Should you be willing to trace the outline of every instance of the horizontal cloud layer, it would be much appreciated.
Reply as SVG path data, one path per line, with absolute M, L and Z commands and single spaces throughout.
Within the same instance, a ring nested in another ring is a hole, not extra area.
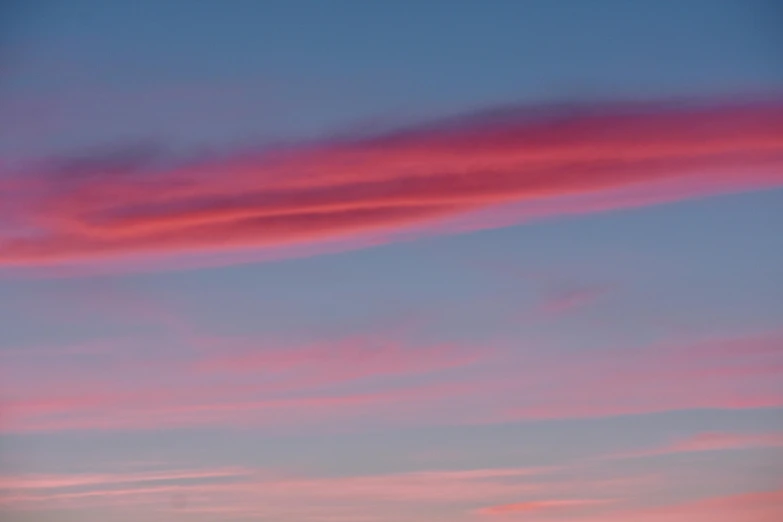
M 637 522 L 735 522 L 739 521 L 756 522 L 775 522 L 780 519 L 781 509 L 783 502 L 783 490 L 773 490 L 714 497 L 688 501 L 673 505 L 668 505 L 645 509 L 630 509 L 612 514 L 575 518 L 581 522 L 624 522 L 630 520 Z
M 4 492 L 0 505 L 6 512 L 37 515 L 52 509 L 75 516 L 88 511 L 118 512 L 137 518 L 159 518 L 198 517 L 219 514 L 222 520 L 264 519 L 314 521 L 389 521 L 388 513 L 394 513 L 394 520 L 413 522 L 437 519 L 461 521 L 496 520 L 567 521 L 596 522 L 611 521 L 732 522 L 740 520 L 767 522 L 778 521 L 781 491 L 762 491 L 684 500 L 674 503 L 671 498 L 660 499 L 662 486 L 669 481 L 676 487 L 683 484 L 678 476 L 614 474 L 608 478 L 597 469 L 507 467 L 503 468 L 427 470 L 380 474 L 335 476 L 293 474 L 248 468 L 170 470 L 122 473 L 22 475 L 0 477 L 0 487 Z
M 516 515 L 527 514 L 544 511 L 556 511 L 560 508 L 577 508 L 599 504 L 608 503 L 608 501 L 603 499 L 596 500 L 594 499 L 560 499 L 556 500 L 533 501 L 518 503 L 497 505 L 484 508 L 478 510 L 478 514 L 485 515 Z
M 590 418 L 694 409 L 735 409 L 778 408 L 783 406 L 782 337 L 778 331 L 728 339 L 708 339 L 695 343 L 667 343 L 573 354 L 565 365 L 561 356 L 540 350 L 510 351 L 447 345 L 410 345 L 369 337 L 280 350 L 251 340 L 209 339 L 215 350 L 195 360 L 159 357 L 154 366 L 138 363 L 145 355 L 115 359 L 86 369 L 61 365 L 60 375 L 53 375 L 47 386 L 29 387 L 13 378 L 14 374 L 24 375 L 23 361 L 4 360 L 9 376 L 5 381 L 9 392 L 2 404 L 5 411 L 0 431 L 13 432 L 76 430 L 142 430 L 200 426 L 241 427 L 262 426 L 266 429 L 317 428 L 321 430 L 364 429 L 392 425 L 478 424 L 529 420 Z
M 697 434 L 687 438 L 679 440 L 663 446 L 650 448 L 632 452 L 613 454 L 608 458 L 628 458 L 657 456 L 684 453 L 754 449 L 783 447 L 783 433 L 733 433 L 707 432 Z
M 436 510 L 455 519 L 475 520 L 473 512 L 493 514 L 500 508 L 478 508 L 522 498 L 538 499 L 527 504 L 540 507 L 571 507 L 571 515 L 580 509 L 612 504 L 606 495 L 633 496 L 656 481 L 647 476 L 631 476 L 615 477 L 589 476 L 589 480 L 582 474 L 555 468 L 508 467 L 498 468 L 411 471 L 398 473 L 338 476 L 311 476 L 241 468 L 159 472 L 24 476 L 6 477 L 7 494 L 0 502 L 8 509 L 33 512 L 54 508 L 77 513 L 83 509 L 120 507 L 139 516 L 150 512 L 167 517 L 186 514 L 192 516 L 222 512 L 225 518 L 258 517 L 280 520 L 379 520 L 374 516 L 393 509 L 395 520 L 423 521 Z
M 144 254 L 209 253 L 357 240 L 385 241 L 401 231 L 409 232 L 502 205 L 531 205 L 531 212 L 517 213 L 513 223 L 537 213 L 563 214 L 639 205 L 716 193 L 783 185 L 783 103 L 725 105 L 623 105 L 561 109 L 508 109 L 364 139 L 340 140 L 220 160 L 212 159 L 164 167 L 143 157 L 94 159 L 23 177 L 5 177 L 0 187 L 4 195 L 0 215 L 7 224 L 0 231 L 0 264 L 24 265 Z M 666 193 L 652 198 L 637 195 L 658 190 L 661 183 L 668 183 Z M 573 200 L 584 197 L 602 197 L 598 202 Z M 547 210 L 534 207 L 553 199 Z M 630 199 L 624 190 L 638 191 Z

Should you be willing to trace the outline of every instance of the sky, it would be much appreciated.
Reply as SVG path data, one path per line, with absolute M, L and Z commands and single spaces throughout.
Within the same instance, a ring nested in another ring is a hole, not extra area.
M 783 6 L 775 0 L 536 0 L 322 1 L 34 0 L 2 3 L 0 30 L 0 477 L 0 513 L 12 521 L 383 522 L 774 522 L 783 516 L 783 103 Z

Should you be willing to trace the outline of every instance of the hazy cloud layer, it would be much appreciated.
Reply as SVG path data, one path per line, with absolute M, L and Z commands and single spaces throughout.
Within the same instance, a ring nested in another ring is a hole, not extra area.
M 597 350 L 574 355 L 566 366 L 559 356 L 533 347 L 511 352 L 488 345 L 407 344 L 390 337 L 367 335 L 300 346 L 277 346 L 261 339 L 204 338 L 201 354 L 168 357 L 161 352 L 153 365 L 144 362 L 146 355 L 123 346 L 123 358 L 104 352 L 87 371 L 78 365 L 65 365 L 42 386 L 26 386 L 12 376 L 24 374 L 25 356 L 18 355 L 5 359 L 11 394 L 4 400 L 5 417 L 0 429 L 9 432 L 80 430 L 140 430 L 203 426 L 240 427 L 263 426 L 267 429 L 361 429 L 393 425 L 482 424 L 525 420 L 590 418 L 694 409 L 748 409 L 783 407 L 782 373 L 783 338 L 778 331 L 749 336 L 705 339 L 699 342 L 675 342 Z

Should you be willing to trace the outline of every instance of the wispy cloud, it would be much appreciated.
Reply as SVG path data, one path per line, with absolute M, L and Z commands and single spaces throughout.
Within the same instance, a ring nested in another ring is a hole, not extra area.
M 681 439 L 665 445 L 610 455 L 610 458 L 630 458 L 701 452 L 738 450 L 752 448 L 783 447 L 783 433 L 737 433 L 715 432 L 705 432 Z
M 53 490 L 86 487 L 122 485 L 175 481 L 183 481 L 235 477 L 244 477 L 254 473 L 250 470 L 239 468 L 222 468 L 218 469 L 196 470 L 175 470 L 152 472 L 77 474 L 0 476 L 0 490 L 14 491 Z
M 395 234 L 501 205 L 531 203 L 531 210 L 517 215 L 518 221 L 532 214 L 586 212 L 717 193 L 777 186 L 783 182 L 783 105 L 776 103 L 676 107 L 651 105 L 586 107 L 566 112 L 549 109 L 528 110 L 510 109 L 493 116 L 481 115 L 366 139 L 336 141 L 220 160 L 138 167 L 122 158 L 100 159 L 26 177 L 24 182 L 7 183 L 3 218 L 18 225 L 0 236 L 0 264 L 24 265 L 97 258 L 185 252 L 220 252 L 250 248 L 273 248 L 363 237 L 382 242 L 392 240 Z M 677 183 L 651 200 L 622 194 L 623 189 L 655 188 L 659 182 Z M 592 197 L 605 197 L 601 202 L 566 200 L 559 203 L 557 198 Z M 548 208 L 536 208 L 544 200 Z
M 403 406 L 418 399 L 425 403 L 459 394 L 466 385 L 447 378 L 450 371 L 463 370 L 492 358 L 494 352 L 489 348 L 473 348 L 454 345 L 415 345 L 369 335 L 301 346 L 277 345 L 257 339 L 205 338 L 199 343 L 211 349 L 186 357 L 159 358 L 153 370 L 149 364 L 129 356 L 106 360 L 99 371 L 71 364 L 65 373 L 52 375 L 48 385 L 31 387 L 21 384 L 10 387 L 3 403 L 4 415 L 3 429 L 14 431 L 77 429 L 151 429 L 167 427 L 209 425 L 282 425 L 338 422 L 371 411 L 419 411 Z M 425 375 L 428 382 L 420 382 Z
M 324 384 L 364 378 L 375 378 L 387 376 L 426 374 L 469 365 L 492 356 L 493 348 L 471 349 L 450 344 L 442 344 L 418 346 L 407 346 L 397 341 L 380 339 L 374 336 L 359 335 L 330 343 L 315 343 L 310 345 L 276 349 L 266 349 L 256 343 L 245 343 L 232 353 L 227 350 L 222 353 L 205 357 L 194 364 L 195 371 L 203 373 L 225 372 L 238 375 L 251 373 L 258 376 L 280 373 L 297 373 L 309 375 L 311 386 L 320 380 Z
M 370 336 L 299 347 L 289 345 L 280 349 L 248 340 L 218 344 L 220 350 L 187 360 L 159 361 L 153 374 L 148 367 L 124 359 L 97 372 L 77 373 L 52 380 L 51 387 L 13 387 L 5 397 L 3 431 L 110 430 L 156 429 L 183 426 L 261 426 L 284 429 L 307 426 L 320 428 L 482 423 L 642 414 L 676 410 L 783 407 L 781 335 L 777 331 L 750 336 L 685 343 L 672 342 L 575 353 L 567 358 L 539 350 L 487 350 L 484 346 L 418 345 Z
M 783 490 L 772 490 L 725 495 L 686 501 L 652 508 L 640 509 L 629 509 L 603 515 L 575 518 L 581 522 L 625 522 L 629 520 L 636 522 L 658 522 L 662 521 L 671 522 L 736 522 L 740 521 L 757 522 L 778 522 L 783 511 Z
M 380 474 L 339 476 L 307 476 L 248 469 L 200 470 L 135 474 L 20 476 L 7 478 L 6 482 L 12 484 L 1 502 L 7 509 L 24 510 L 58 509 L 75 511 L 102 506 L 144 507 L 168 513 L 178 511 L 192 514 L 223 513 L 227 516 L 270 516 L 278 519 L 319 520 L 328 515 L 335 520 L 350 520 L 354 517 L 368 517 L 393 507 L 395 516 L 402 520 L 420 521 L 435 510 L 456 519 L 470 520 L 475 513 L 492 514 L 522 510 L 525 505 L 528 511 L 571 507 L 569 512 L 610 503 L 610 495 L 633 495 L 651 484 L 649 477 L 630 476 L 611 479 L 595 478 L 589 482 L 556 468 L 503 468 L 427 470 Z M 513 499 L 531 499 L 524 502 L 512 503 Z
M 393 510 L 395 521 L 420 522 L 432 519 L 434 515 L 451 520 L 469 521 L 477 519 L 599 522 L 603 521 L 732 522 L 739 520 L 774 522 L 778 520 L 783 492 L 772 490 L 692 499 L 673 503 L 647 498 L 661 483 L 662 477 L 625 475 L 603 478 L 599 476 L 575 474 L 567 469 L 552 467 L 509 467 L 497 468 L 424 470 L 395 473 L 338 476 L 306 475 L 252 468 L 222 468 L 123 473 L 24 475 L 2 476 L 0 506 L 9 513 L 26 511 L 30 513 L 55 509 L 77 514 L 82 510 L 101 508 L 120 508 L 129 515 L 147 516 L 220 515 L 226 520 L 266 517 L 282 520 L 389 521 L 383 514 Z
M 495 516 L 527 514 L 544 511 L 550 511 L 565 508 L 581 508 L 598 505 L 611 503 L 612 499 L 556 499 L 552 500 L 545 500 L 495 505 L 479 509 L 477 513 L 481 515 L 488 515 Z
M 546 387 L 546 394 L 537 392 L 535 386 L 518 389 L 518 404 L 507 409 L 509 418 L 547 418 L 607 416 L 691 409 L 734 409 L 776 407 L 783 406 L 783 389 L 780 384 L 782 374 L 783 338 L 778 331 L 763 334 L 730 338 L 716 338 L 688 343 L 657 343 L 646 346 L 573 354 L 567 364 L 561 360 L 544 363 L 530 376 L 531 382 L 545 386 L 543 375 L 551 382 L 555 378 L 560 385 Z

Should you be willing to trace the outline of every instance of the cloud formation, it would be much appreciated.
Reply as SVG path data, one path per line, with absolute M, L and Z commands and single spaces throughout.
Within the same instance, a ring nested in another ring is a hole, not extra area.
M 745 409 L 783 407 L 783 387 L 781 383 L 783 348 L 783 338 L 779 332 L 766 332 L 762 334 L 724 338 L 707 338 L 697 342 L 669 342 L 573 354 L 566 365 L 561 360 L 541 361 L 528 382 L 529 395 L 517 392 L 518 399 L 508 409 L 509 417 L 519 419 L 542 418 L 583 418 L 694 409 Z M 548 389 L 546 394 L 536 393 L 531 383 L 545 388 L 546 382 L 541 374 L 551 381 L 554 375 L 563 385 Z
M 0 264 L 25 265 L 145 254 L 210 253 L 241 249 L 276 248 L 372 238 L 388 242 L 394 234 L 411 232 L 507 204 L 532 205 L 532 213 L 564 214 L 639 205 L 711 194 L 774 187 L 783 183 L 783 103 L 659 106 L 648 104 L 563 108 L 509 109 L 362 139 L 333 141 L 223 159 L 200 160 L 174 165 L 117 157 L 89 159 L 24 177 L 3 176 L 1 217 L 13 226 L 0 229 Z M 654 190 L 661 182 L 670 184 L 665 195 L 651 199 L 623 194 L 623 190 Z M 573 199 L 604 197 L 598 204 Z M 523 211 L 515 221 L 530 217 Z M 535 209 L 545 201 L 549 209 Z
M 22 376 L 31 353 L 25 352 L 2 359 L 9 369 L 3 406 L 5 415 L 0 430 L 29 431 L 147 429 L 225 424 L 230 426 L 253 425 L 281 426 L 340 423 L 368 412 L 419 411 L 408 406 L 412 401 L 438 401 L 462 392 L 465 384 L 448 380 L 448 373 L 467 369 L 493 357 L 493 350 L 444 344 L 422 345 L 409 344 L 375 335 L 362 335 L 307 345 L 277 345 L 260 339 L 204 337 L 198 341 L 206 351 L 188 356 L 162 353 L 152 366 L 137 349 L 135 357 L 129 354 L 133 346 L 118 346 L 120 354 L 105 346 L 90 368 L 73 361 L 72 350 L 49 352 L 49 357 L 60 362 L 59 368 L 50 375 L 46 386 L 27 386 Z
M 220 514 L 222 520 L 269 518 L 279 520 L 320 521 L 324 520 L 388 522 L 385 513 L 394 512 L 394 520 L 417 522 L 439 518 L 462 521 L 491 520 L 571 521 L 590 522 L 610 521 L 733 522 L 739 520 L 777 521 L 780 511 L 781 491 L 737 492 L 729 495 L 673 501 L 668 495 L 661 496 L 661 486 L 668 483 L 679 484 L 678 476 L 612 474 L 608 478 L 599 471 L 557 467 L 523 467 L 417 470 L 395 473 L 332 475 L 237 467 L 124 472 L 66 473 L 39 475 L 20 474 L 0 476 L 0 506 L 8 513 L 38 514 L 53 509 L 76 516 L 89 510 L 119 508 L 132 517 L 153 518 Z
M 672 522 L 776 522 L 780 520 L 783 503 L 783 490 L 773 490 L 725 495 L 686 501 L 676 504 L 671 504 L 653 508 L 629 510 L 595 517 L 577 518 L 581 522 L 624 522 L 630 520 L 637 522 L 657 522 L 661 521 Z
M 107 473 L 60 475 L 34 475 L 0 476 L 0 490 L 25 492 L 47 490 L 55 490 L 86 487 L 102 487 L 133 484 L 138 485 L 174 481 L 190 481 L 194 480 L 244 477 L 254 474 L 251 470 L 239 468 L 222 468 L 202 470 L 176 470 L 124 473 Z
M 577 508 L 602 504 L 611 503 L 609 499 L 557 499 L 555 500 L 550 500 L 532 501 L 508 504 L 503 504 L 486 507 L 478 510 L 477 514 L 495 516 L 527 514 L 545 511 L 558 510 L 558 508 Z
M 662 446 L 625 453 L 611 455 L 610 458 L 629 458 L 700 452 L 740 450 L 754 448 L 783 447 L 783 433 L 738 433 L 704 432 Z
M 379 474 L 356 474 L 344 476 L 305 475 L 244 468 L 185 470 L 119 474 L 62 474 L 43 477 L 19 476 L 5 478 L 11 486 L 0 503 L 9 509 L 31 511 L 55 508 L 75 512 L 84 509 L 122 505 L 126 510 L 144 508 L 158 513 L 187 512 L 192 515 L 223 512 L 227 517 L 238 516 L 269 517 L 278 520 L 324 520 L 324 516 L 336 520 L 373 520 L 372 516 L 393 509 L 395 519 L 415 521 L 424 520 L 435 510 L 457 519 L 475 520 L 473 513 L 495 514 L 512 506 L 534 506 L 538 509 L 567 507 L 572 515 L 581 509 L 610 503 L 606 495 L 633 495 L 650 484 L 650 477 L 628 476 L 612 478 L 593 477 L 589 480 L 555 468 L 508 467 L 500 468 L 425 470 Z M 178 506 L 172 506 L 172 494 L 182 498 Z M 509 501 L 520 498 L 537 499 L 514 504 Z
M 360 429 L 406 425 L 479 424 L 530 420 L 590 418 L 694 409 L 741 409 L 783 407 L 781 356 L 783 338 L 778 331 L 758 335 L 687 343 L 665 343 L 573 354 L 565 364 L 561 355 L 537 349 L 526 351 L 487 350 L 482 346 L 406 345 L 373 337 L 281 349 L 247 341 L 231 344 L 229 339 L 214 345 L 217 351 L 194 360 L 177 358 L 157 360 L 154 369 L 127 357 L 108 361 L 99 372 L 72 367 L 62 375 L 53 375 L 47 387 L 12 383 L 3 403 L 5 414 L 0 430 L 8 432 L 79 430 L 147 430 L 179 427 L 218 426 L 225 428 L 262 426 L 266 429 Z M 9 374 L 25 375 L 20 364 L 8 359 Z

